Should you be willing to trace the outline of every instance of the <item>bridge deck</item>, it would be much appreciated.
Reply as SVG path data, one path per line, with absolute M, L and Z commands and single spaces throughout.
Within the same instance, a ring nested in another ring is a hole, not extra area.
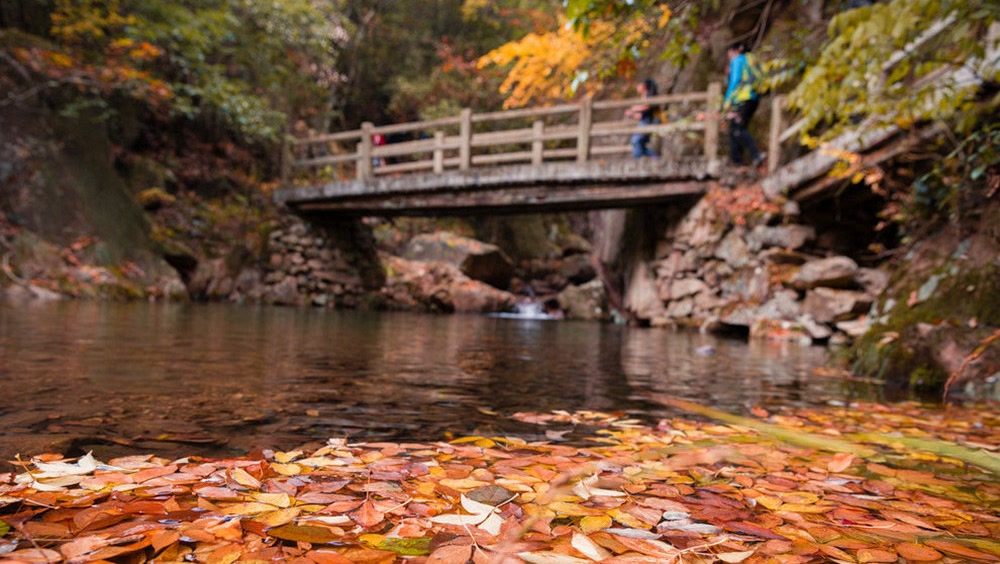
M 571 162 L 504 166 L 441 173 L 413 174 L 328 183 L 281 190 L 274 198 L 300 212 L 322 212 L 346 215 L 435 215 L 590 209 L 596 208 L 625 207 L 674 201 L 705 192 L 718 176 L 720 163 L 701 158 L 679 161 L 657 159 L 592 161 L 584 163 Z

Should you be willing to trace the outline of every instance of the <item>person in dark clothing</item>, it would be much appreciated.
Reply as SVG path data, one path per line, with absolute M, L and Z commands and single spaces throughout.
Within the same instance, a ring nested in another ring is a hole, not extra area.
M 638 120 L 640 125 L 650 125 L 656 123 L 656 108 L 646 103 L 640 103 L 632 106 L 625 111 L 625 117 Z M 650 133 L 637 133 L 632 135 L 631 142 L 634 158 L 648 157 L 657 158 L 658 154 L 648 147 L 651 137 Z M 651 78 L 647 78 L 637 85 L 637 89 L 641 97 L 646 98 L 657 96 L 657 85 Z
M 748 129 L 751 120 L 759 103 L 758 96 L 753 87 L 753 79 L 745 48 L 741 43 L 736 43 L 729 47 L 727 54 L 729 59 L 728 82 L 723 104 L 723 113 L 728 123 L 731 161 L 734 165 L 741 166 L 745 165 L 744 152 L 748 152 L 752 165 L 757 168 L 764 162 L 765 156 L 758 149 Z

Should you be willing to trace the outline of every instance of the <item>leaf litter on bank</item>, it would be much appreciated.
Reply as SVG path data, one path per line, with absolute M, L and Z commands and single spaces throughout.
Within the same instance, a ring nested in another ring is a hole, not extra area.
M 450 442 L 415 444 L 329 442 L 317 451 L 259 452 L 230 459 L 127 457 L 101 462 L 89 455 L 73 461 L 46 454 L 21 463 L 22 472 L 0 474 L 0 562 L 178 561 L 221 562 L 276 560 L 306 562 L 745 562 L 1000 562 L 1000 485 L 993 462 L 1000 447 L 998 423 L 993 407 L 934 409 L 912 404 L 751 412 L 756 418 L 738 416 L 671 399 L 668 404 L 722 423 L 672 418 L 650 428 L 616 415 L 592 413 L 517 414 L 540 425 L 564 421 L 605 427 L 584 444 L 529 442 L 513 437 L 467 437 Z

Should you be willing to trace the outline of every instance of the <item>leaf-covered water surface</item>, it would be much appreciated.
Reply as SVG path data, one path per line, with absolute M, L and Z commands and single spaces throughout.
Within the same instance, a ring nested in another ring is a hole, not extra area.
M 677 406 L 707 418 L 663 420 L 654 428 L 605 413 L 519 413 L 515 417 L 553 430 L 553 442 L 529 442 L 513 437 L 466 437 L 447 443 L 350 443 L 335 438 L 316 451 L 262 451 L 231 459 L 185 458 L 173 461 L 148 455 L 99 461 L 88 455 L 73 461 L 45 454 L 20 463 L 23 471 L 0 475 L 0 561 L 49 562 L 242 561 L 281 560 L 303 562 L 676 562 L 1000 562 L 1000 484 L 994 471 L 1000 447 L 997 416 L 992 406 L 932 408 L 911 404 L 785 411 L 774 414 L 754 409 L 754 418 L 735 417 L 676 400 Z M 604 427 L 584 443 L 561 443 L 561 429 L 582 423 Z

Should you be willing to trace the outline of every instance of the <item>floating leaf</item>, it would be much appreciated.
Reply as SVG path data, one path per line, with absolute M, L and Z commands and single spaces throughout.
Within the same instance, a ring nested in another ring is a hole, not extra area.
M 311 525 L 304 525 L 286 524 L 267 531 L 267 535 L 276 538 L 297 542 L 307 542 L 313 544 L 323 544 L 331 542 L 342 537 L 334 531 L 326 527 Z
M 490 484 L 476 488 L 465 494 L 468 499 L 492 506 L 498 506 L 513 499 L 516 495 L 511 491 L 499 485 Z
M 592 560 L 599 562 L 607 558 L 611 558 L 611 553 L 597 544 L 587 536 L 583 534 L 574 533 L 572 537 L 571 546 Z
M 843 472 L 845 470 L 852 464 L 855 459 L 855 455 L 852 453 L 836 453 L 828 464 L 827 467 L 830 472 L 837 473 Z
M 941 559 L 943 556 L 940 552 L 931 547 L 914 543 L 900 543 L 894 546 L 899 556 L 909 561 L 933 561 Z
M 584 516 L 580 521 L 580 528 L 585 533 L 592 533 L 606 529 L 612 526 L 613 522 L 610 516 L 604 515 L 597 515 L 595 516 Z
M 472 554 L 472 546 L 467 545 L 463 546 L 457 545 L 447 545 L 436 549 L 431 553 L 426 561 L 427 564 L 466 564 Z
M 739 563 L 754 555 L 756 551 L 752 550 L 745 551 L 724 553 L 715 554 L 715 557 L 724 562 L 731 564 Z
M 357 510 L 350 514 L 351 518 L 360 526 L 366 528 L 371 528 L 381 523 L 385 518 L 385 514 L 377 509 L 374 503 L 371 499 L 366 499 Z
M 570 556 L 566 554 L 554 552 L 526 552 L 517 554 L 521 559 L 530 564 L 590 564 L 591 560 Z
M 386 537 L 374 547 L 379 549 L 391 551 L 404 556 L 420 556 L 427 555 L 429 551 L 430 538 L 400 538 Z

